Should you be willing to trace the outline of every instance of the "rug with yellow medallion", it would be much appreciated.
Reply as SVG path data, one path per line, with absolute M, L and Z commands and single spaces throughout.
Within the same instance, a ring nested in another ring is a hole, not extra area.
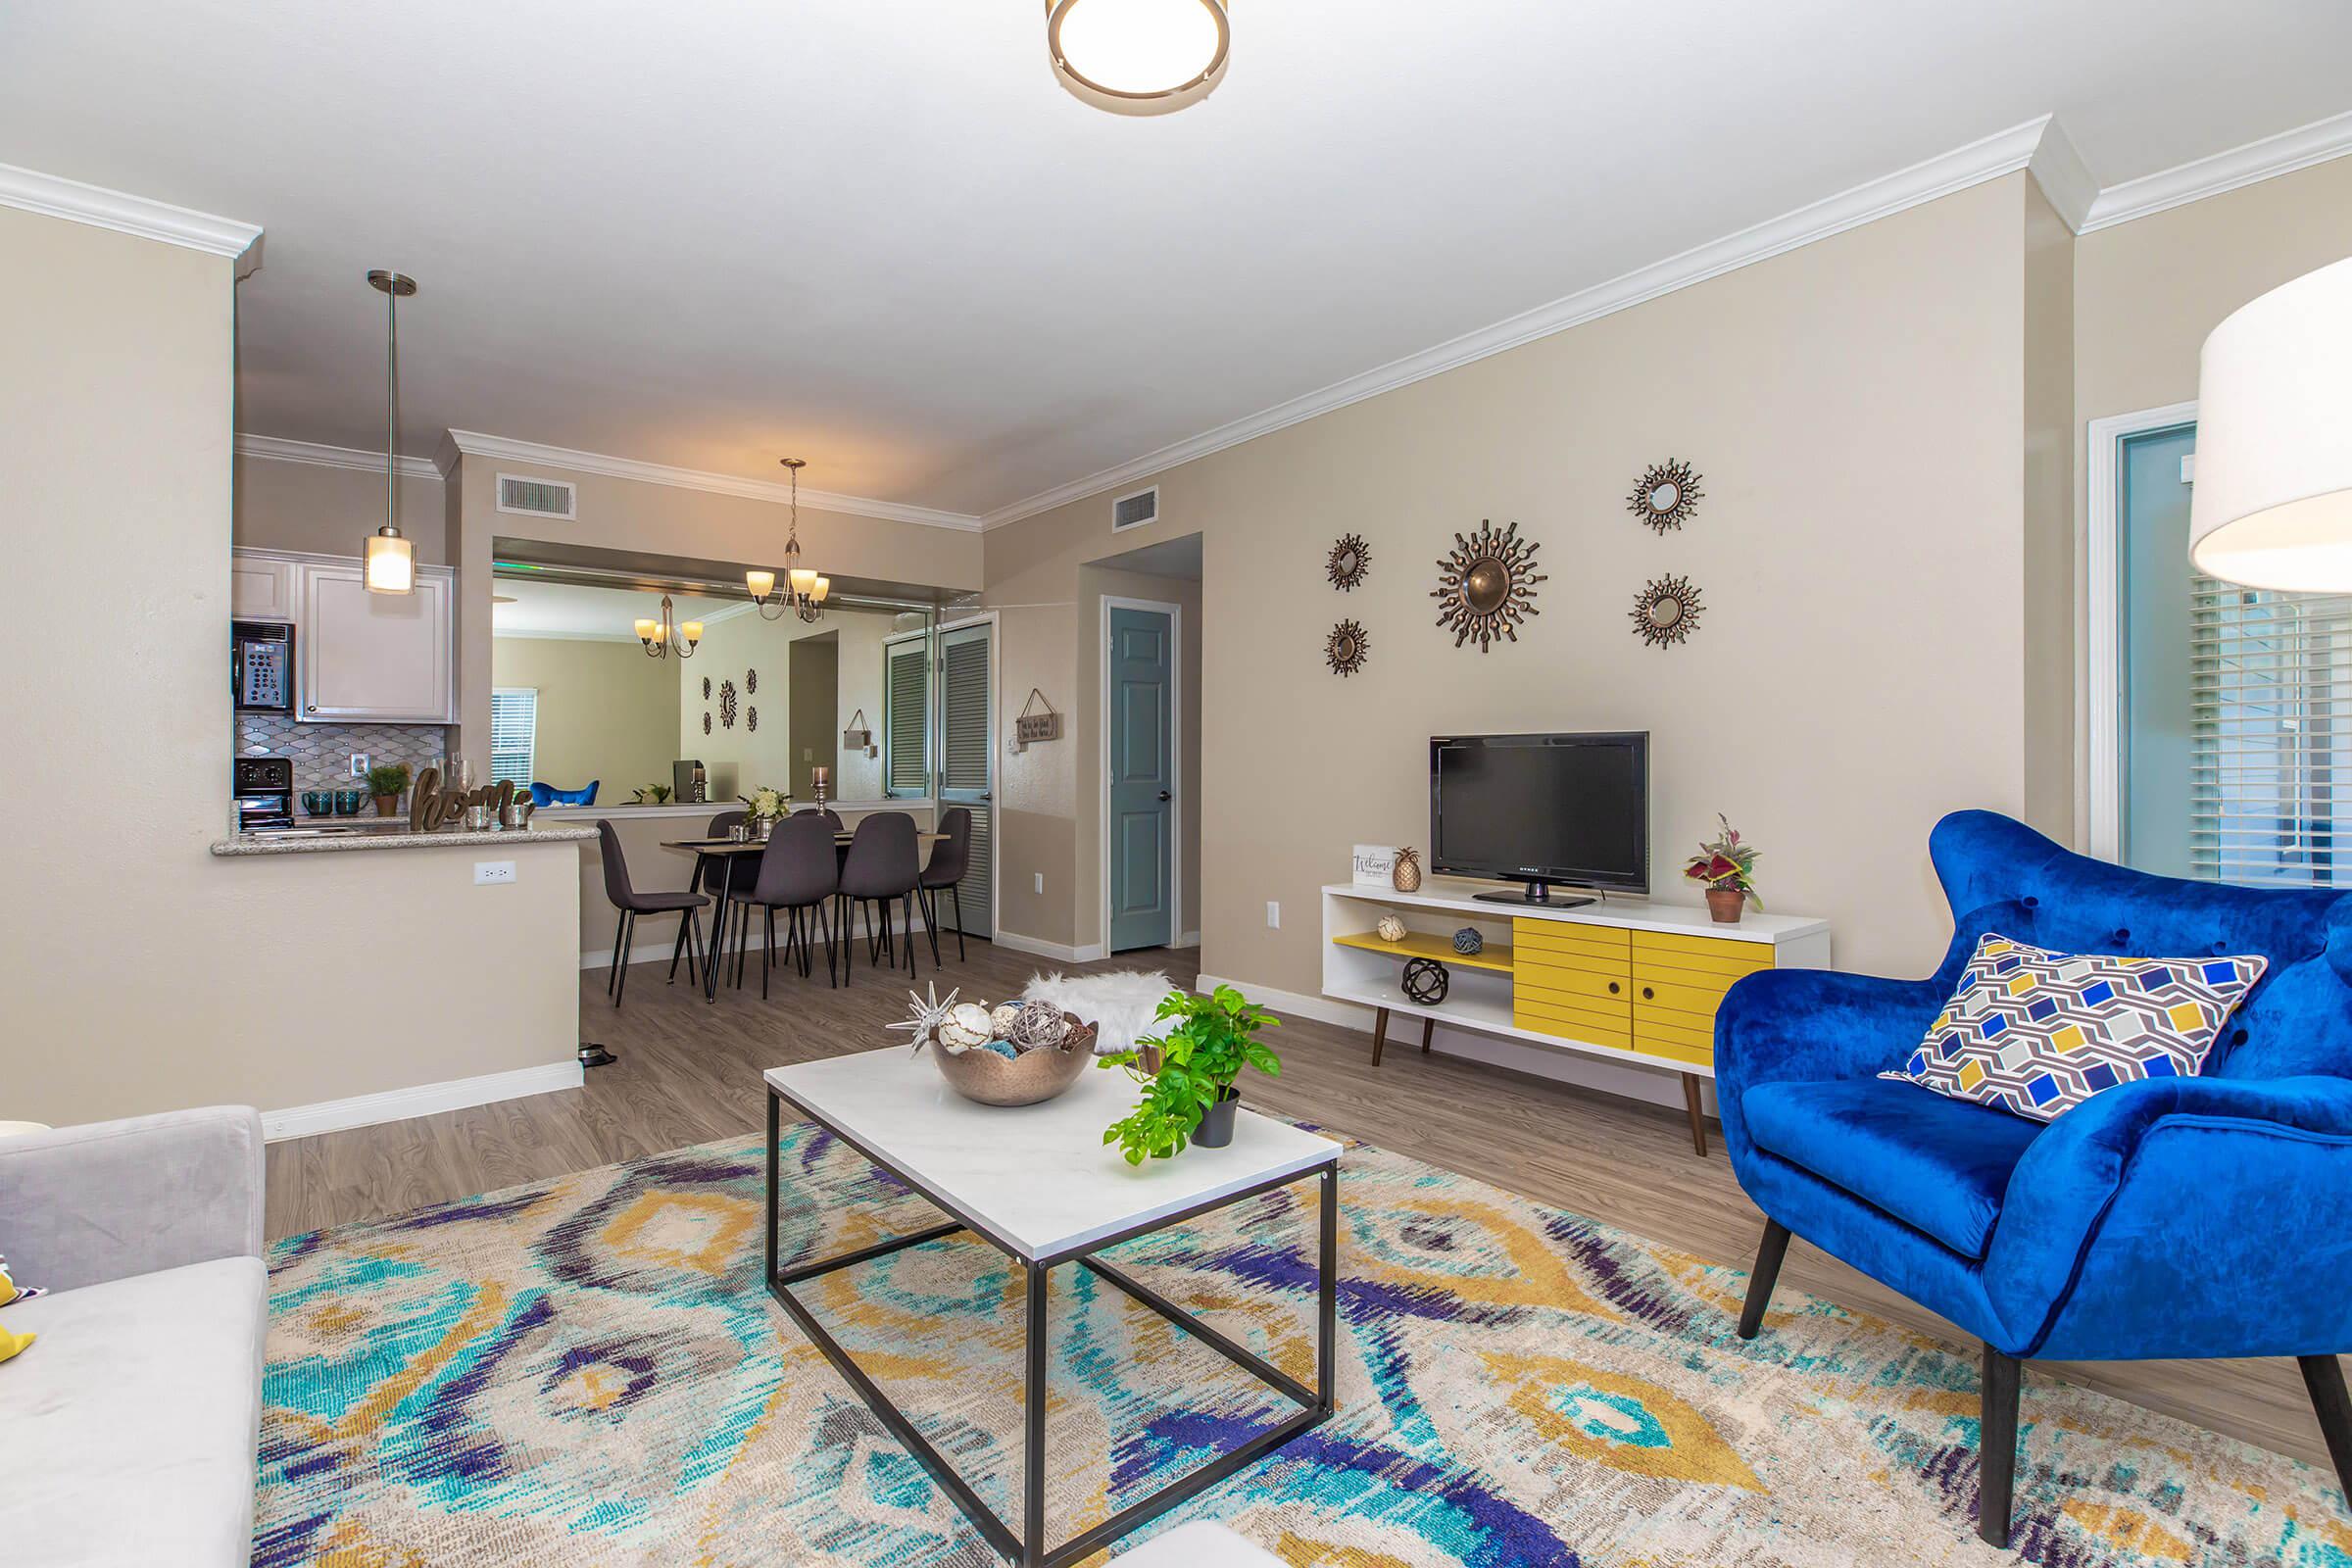
M 643 1564 L 842 1564 L 869 1568 L 986 1568 L 997 1556 L 760 1287 L 762 1158 L 758 1138 L 691 1149 L 276 1245 L 254 1561 L 265 1568 Z M 1132 1537 L 1209 1516 L 1302 1566 L 2012 1563 L 1975 1538 L 1975 1356 L 1787 1291 L 1756 1342 L 1732 1333 L 1742 1276 L 1396 1154 L 1352 1145 L 1343 1164 L 1338 1416 Z M 2057 1565 L 2178 1563 L 2346 1568 L 2352 1538 L 2332 1481 L 2300 1464 L 2069 1386 L 2028 1377 L 2015 1541 L 2027 1561 Z M 1053 1276 L 1048 1509 L 1056 1542 L 1290 1413 L 1290 1403 L 1083 1269 Z M 1019 1520 L 1022 1281 L 992 1249 L 957 1237 L 888 1256 L 806 1287 L 818 1314 L 1004 1517 Z M 1110 1250 L 1133 1272 L 1298 1376 L 1312 1380 L 1316 1200 L 1311 1182 Z M 935 1222 L 929 1207 L 817 1127 L 787 1126 L 782 1258 L 818 1257 Z

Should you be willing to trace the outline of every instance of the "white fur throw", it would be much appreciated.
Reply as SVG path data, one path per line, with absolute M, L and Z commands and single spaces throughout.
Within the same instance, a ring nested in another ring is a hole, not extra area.
M 1112 1054 L 1132 1049 L 1138 1037 L 1153 1032 L 1154 1016 L 1159 1002 L 1174 988 L 1164 972 L 1120 971 L 1068 977 L 1057 971 L 1032 978 L 1022 995 L 1024 1000 L 1049 1002 L 1099 1027 L 1094 1049 L 1097 1055 Z

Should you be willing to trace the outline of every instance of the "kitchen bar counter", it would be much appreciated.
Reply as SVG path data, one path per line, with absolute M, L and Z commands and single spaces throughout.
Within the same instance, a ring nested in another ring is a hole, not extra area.
M 594 826 L 539 825 L 515 829 L 415 831 L 400 823 L 392 826 L 338 830 L 288 829 L 240 834 L 211 844 L 210 853 L 220 858 L 263 857 L 324 853 L 426 850 L 449 847 L 482 850 L 527 844 L 576 843 L 597 838 Z

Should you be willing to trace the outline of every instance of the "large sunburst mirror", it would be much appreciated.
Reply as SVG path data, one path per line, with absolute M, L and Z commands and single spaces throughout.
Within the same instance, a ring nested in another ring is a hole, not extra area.
M 1539 545 L 1519 538 L 1515 521 L 1498 533 L 1489 519 L 1483 519 L 1478 531 L 1469 537 L 1456 533 L 1454 550 L 1437 562 L 1441 573 L 1440 586 L 1431 595 L 1440 601 L 1439 626 L 1454 628 L 1456 648 L 1475 638 L 1483 654 L 1498 636 L 1516 642 L 1516 629 L 1523 619 L 1539 613 L 1533 602 L 1535 585 L 1547 579 L 1533 569 Z
M 1652 647 L 1667 647 L 1686 641 L 1696 627 L 1704 607 L 1699 594 L 1685 575 L 1670 574 L 1651 580 L 1639 595 L 1632 613 L 1637 634 Z
M 1635 490 L 1627 498 L 1628 509 L 1659 534 L 1678 529 L 1694 514 L 1696 502 L 1703 497 L 1698 475 L 1689 464 L 1678 460 L 1652 466 L 1642 474 Z

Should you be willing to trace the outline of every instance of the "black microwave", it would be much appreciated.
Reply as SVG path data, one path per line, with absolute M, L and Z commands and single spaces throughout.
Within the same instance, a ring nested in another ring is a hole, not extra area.
M 293 626 L 283 623 L 239 621 L 232 623 L 232 700 L 235 711 L 292 712 L 294 702 L 294 657 Z

